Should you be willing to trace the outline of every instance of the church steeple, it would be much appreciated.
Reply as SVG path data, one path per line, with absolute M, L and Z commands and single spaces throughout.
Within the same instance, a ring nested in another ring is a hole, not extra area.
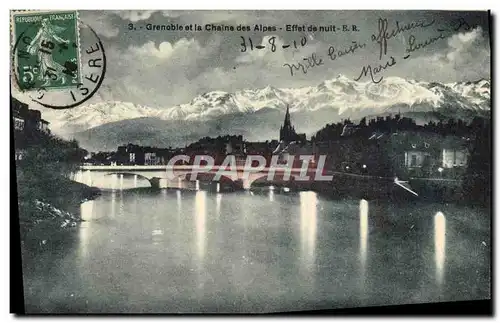
M 285 141 L 287 142 L 294 141 L 296 136 L 295 130 L 291 123 L 291 119 L 290 114 L 289 107 L 287 104 L 287 106 L 284 123 L 282 124 L 284 125 L 280 127 L 280 141 Z
M 306 135 L 304 134 L 297 134 L 294 127 L 292 126 L 291 121 L 289 107 L 287 104 L 287 106 L 284 123 L 283 124 L 280 128 L 280 141 L 287 143 L 294 142 L 305 142 L 306 140 Z
M 287 128 L 291 127 L 291 123 L 289 110 L 289 106 L 287 105 L 286 113 L 284 123 L 284 128 Z

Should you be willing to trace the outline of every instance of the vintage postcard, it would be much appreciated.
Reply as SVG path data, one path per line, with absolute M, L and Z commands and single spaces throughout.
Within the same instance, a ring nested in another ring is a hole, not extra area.
M 492 228 L 491 223 L 492 153 L 490 12 L 486 11 L 196 11 L 92 11 L 76 10 L 14 10 L 10 12 L 11 156 L 15 168 L 14 185 L 17 202 L 11 213 L 13 254 L 18 256 L 18 292 L 17 313 L 268 313 L 379 308 L 379 313 L 390 312 L 393 305 L 428 304 L 412 312 L 424 313 L 444 302 L 459 312 L 487 307 L 491 299 Z

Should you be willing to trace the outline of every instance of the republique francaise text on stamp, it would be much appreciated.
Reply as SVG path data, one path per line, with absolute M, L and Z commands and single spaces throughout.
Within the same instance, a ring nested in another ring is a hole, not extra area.
M 32 100 L 44 106 L 54 108 L 68 108 L 76 106 L 89 99 L 99 88 L 104 76 L 106 64 L 104 50 L 101 42 L 96 33 L 89 26 L 78 20 L 78 11 L 58 11 L 50 12 L 30 11 L 28 12 L 14 12 L 12 18 L 13 58 L 12 56 L 14 82 L 18 90 L 29 93 Z M 82 46 L 80 42 L 80 33 L 89 35 L 91 40 L 88 46 Z

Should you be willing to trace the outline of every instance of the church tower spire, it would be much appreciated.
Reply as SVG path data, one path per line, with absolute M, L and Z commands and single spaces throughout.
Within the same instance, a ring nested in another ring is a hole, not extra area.
M 306 135 L 304 134 L 297 134 L 294 127 L 291 122 L 291 118 L 290 114 L 289 105 L 287 105 L 285 117 L 283 124 L 280 128 L 280 141 L 287 143 L 294 142 L 305 142 L 306 140 Z
M 289 105 L 287 105 L 287 107 L 284 123 L 284 128 L 289 128 L 291 127 L 291 123 L 289 109 Z
M 283 125 L 280 129 L 280 141 L 284 141 L 288 142 L 293 141 L 296 136 L 295 130 L 294 129 L 291 123 L 290 111 L 289 110 L 289 105 L 287 105 L 287 107 L 284 121 Z

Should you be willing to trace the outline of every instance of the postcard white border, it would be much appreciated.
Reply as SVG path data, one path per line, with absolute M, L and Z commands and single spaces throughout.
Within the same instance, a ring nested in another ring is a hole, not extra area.
M 408 10 L 414 9 L 429 10 L 484 10 L 491 9 L 497 21 L 500 14 L 500 1 L 476 0 L 472 1 L 460 0 L 443 2 L 434 0 L 404 1 L 390 1 L 384 0 L 376 1 L 360 0 L 340 1 L 311 1 L 281 0 L 271 2 L 267 0 L 240 1 L 228 0 L 209 1 L 195 0 L 171 1 L 145 0 L 134 2 L 90 0 L 79 2 L 47 0 L 42 2 L 31 0 L 16 0 L 16 8 L 6 8 L 3 13 L 7 14 L 8 9 L 21 9 L 26 8 L 70 10 L 79 9 L 97 9 L 101 10 L 112 9 L 188 9 L 270 9 L 320 9 L 343 10 L 349 9 L 358 10 L 362 9 L 367 10 L 387 9 Z M 3 287 L 0 300 L 2 317 L 2 321 L 10 321 L 15 320 L 15 316 L 9 314 L 10 288 L 9 266 L 0 266 Z M 1 182 L 4 187 L 3 194 L 0 194 L 0 204 L 5 211 L 10 203 L 9 195 L 10 185 L 9 163 L 11 159 L 10 151 L 0 159 L 0 175 Z M 0 258 L 6 260 L 9 256 L 9 237 L 10 225 L 4 222 L 2 226 L 2 238 Z M 9 51 L 5 50 L 1 52 L 4 64 L 0 65 L 3 71 L 1 80 L 3 89 L 9 89 Z M 10 144 L 9 124 L 7 123 L 0 127 L 0 135 L 1 147 L 7 148 Z M 2 120 L 9 120 L 9 106 L 6 94 L 3 109 L 0 110 Z M 230 317 L 229 320 L 249 319 L 254 320 L 264 320 L 287 319 L 285 316 L 273 318 L 253 317 L 244 318 L 240 317 Z M 348 321 L 359 321 L 363 318 L 321 317 L 314 317 L 318 319 Z M 136 317 L 118 317 L 113 319 L 120 320 L 146 322 L 150 317 Z M 197 320 L 201 318 L 181 317 L 169 317 L 164 319 L 176 321 Z M 495 131 L 495 152 L 500 150 L 500 131 Z M 456 317 L 437 319 L 422 317 L 425 321 L 457 321 Z M 9 34 L 5 31 L 0 36 L 4 45 L 9 42 Z M 57 321 L 76 320 L 87 319 L 83 317 L 57 318 Z M 500 112 L 494 112 L 494 125 L 499 126 Z M 494 222 L 495 226 L 493 235 L 500 233 L 498 229 L 500 222 L 497 218 Z M 500 194 L 497 186 L 493 201 L 500 201 Z M 498 247 L 496 242 L 494 248 L 494 259 L 498 261 Z M 494 43 L 499 44 L 499 31 L 494 34 Z M 498 281 L 498 264 L 495 271 L 493 282 Z M 497 294 L 494 306 L 498 313 L 499 298 Z M 30 319 L 47 321 L 53 318 L 39 317 Z M 103 322 L 111 317 L 100 317 L 93 320 Z M 493 59 L 497 59 L 498 50 L 495 50 Z M 297 317 L 296 319 L 309 320 L 309 317 Z M 500 175 L 494 173 L 495 183 Z M 494 82 L 494 90 L 498 90 L 497 82 Z M 4 212 L 4 221 L 10 217 Z M 417 318 L 405 318 L 411 322 Z M 11 3 L 2 1 L 2 6 Z M 379 316 L 378 320 L 388 320 Z M 395 317 L 394 320 L 401 320 L 401 317 Z M 492 294 L 496 290 L 493 285 Z M 495 105 L 491 110 L 497 110 Z M 212 317 L 217 320 L 222 317 Z M 495 154 L 495 161 L 499 160 Z M 498 241 L 498 236 L 493 240 Z

